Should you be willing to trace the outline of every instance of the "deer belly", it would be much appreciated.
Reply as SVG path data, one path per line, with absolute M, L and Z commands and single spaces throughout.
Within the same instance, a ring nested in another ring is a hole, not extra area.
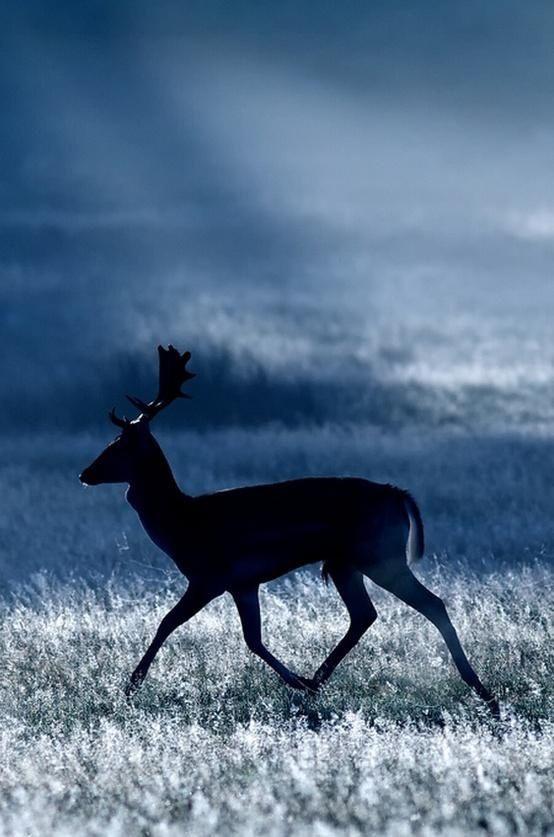
M 260 537 L 243 544 L 238 544 L 231 559 L 227 565 L 234 582 L 245 583 L 262 583 L 279 577 L 302 566 L 323 560 L 329 547 L 328 533 L 324 533 L 319 526 L 317 530 L 306 531 L 306 528 L 299 532 L 276 535 L 272 537 Z

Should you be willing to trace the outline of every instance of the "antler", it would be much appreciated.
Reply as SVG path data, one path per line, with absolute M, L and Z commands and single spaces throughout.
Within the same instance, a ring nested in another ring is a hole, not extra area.
M 158 394 L 154 400 L 147 403 L 136 397 L 127 395 L 128 400 L 141 411 L 140 419 L 150 420 L 177 398 L 190 398 L 191 396 L 181 391 L 181 386 L 196 375 L 188 371 L 186 366 L 191 357 L 191 352 L 185 351 L 182 355 L 171 345 L 165 350 L 160 344 L 158 348 L 159 360 L 159 379 Z
M 121 418 L 118 417 L 115 412 L 115 407 L 109 411 L 108 415 L 112 423 L 118 427 L 123 429 L 131 423 L 127 417 Z

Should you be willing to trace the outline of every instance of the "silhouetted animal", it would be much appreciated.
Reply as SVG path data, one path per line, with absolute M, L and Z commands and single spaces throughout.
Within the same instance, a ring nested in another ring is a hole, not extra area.
M 424 531 L 419 509 L 407 490 L 356 478 L 309 478 L 229 490 L 193 497 L 180 491 L 167 461 L 150 430 L 150 420 L 176 398 L 187 397 L 179 388 L 194 375 L 186 369 L 191 353 L 180 354 L 172 345 L 166 350 L 159 346 L 159 394 L 149 403 L 127 396 L 142 413 L 133 421 L 118 418 L 112 409 L 110 417 L 122 432 L 79 477 L 84 484 L 128 483 L 127 500 L 137 512 L 144 528 L 156 545 L 171 557 L 189 582 L 186 593 L 161 622 L 153 640 L 131 677 L 126 691 L 129 696 L 141 684 L 157 652 L 169 635 L 217 596 L 229 591 L 236 604 L 248 648 L 273 668 L 290 687 L 313 692 L 323 684 L 378 616 L 364 585 L 364 575 L 427 617 L 440 631 L 462 678 L 486 703 L 495 717 L 499 712 L 497 701 L 480 681 L 466 657 L 442 600 L 423 586 L 412 573 L 408 564 L 424 555 Z M 324 575 L 331 577 L 350 615 L 350 628 L 310 679 L 294 673 L 271 654 L 262 641 L 258 586 L 302 566 L 322 561 Z

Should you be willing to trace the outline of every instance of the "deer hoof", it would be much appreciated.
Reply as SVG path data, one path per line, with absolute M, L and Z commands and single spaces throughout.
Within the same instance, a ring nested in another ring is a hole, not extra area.
M 492 696 L 486 700 L 486 704 L 492 716 L 496 720 L 500 720 L 500 709 L 498 701 L 494 696 Z
M 135 671 L 132 675 L 125 688 L 125 694 L 128 699 L 132 697 L 135 692 L 139 689 L 144 679 L 145 675 L 142 671 Z

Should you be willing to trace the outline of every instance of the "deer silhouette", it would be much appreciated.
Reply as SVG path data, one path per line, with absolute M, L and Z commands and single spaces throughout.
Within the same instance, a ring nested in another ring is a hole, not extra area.
M 418 506 L 409 493 L 397 487 L 349 477 L 306 478 L 190 496 L 180 490 L 162 451 L 150 430 L 150 422 L 175 399 L 189 397 L 180 387 L 195 376 L 186 368 L 191 356 L 188 351 L 181 355 L 171 344 L 167 349 L 159 346 L 159 384 L 157 398 L 147 403 L 135 397 L 126 396 L 141 413 L 133 420 L 118 418 L 113 409 L 108 416 L 121 432 L 79 477 L 83 484 L 128 483 L 126 497 L 153 542 L 173 560 L 189 582 L 183 597 L 162 620 L 154 638 L 132 674 L 125 691 L 129 697 L 141 685 L 156 654 L 170 634 L 218 596 L 228 591 L 235 601 L 247 647 L 269 665 L 291 688 L 314 693 L 329 677 L 378 616 L 364 585 L 364 575 L 428 618 L 441 633 L 462 678 L 486 704 L 495 718 L 500 714 L 497 700 L 483 685 L 468 660 L 442 601 L 415 578 L 409 565 L 424 555 L 424 528 Z M 351 618 L 347 632 L 310 679 L 294 673 L 269 652 L 262 639 L 258 586 L 290 571 L 315 562 L 323 562 L 322 576 L 331 578 Z

